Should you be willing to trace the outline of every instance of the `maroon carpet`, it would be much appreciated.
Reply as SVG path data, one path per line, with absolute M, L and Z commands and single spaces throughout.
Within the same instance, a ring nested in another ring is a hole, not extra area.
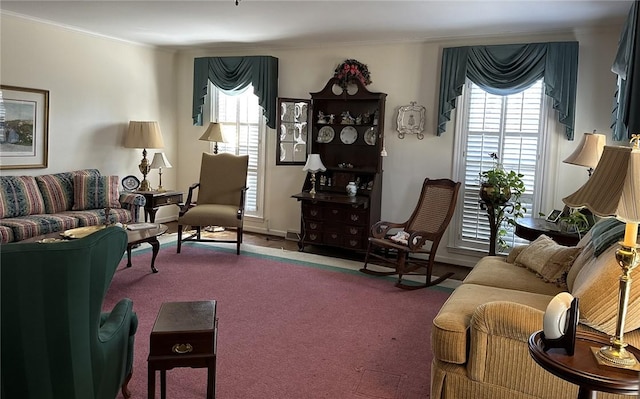
M 449 290 L 438 288 L 404 291 L 393 286 L 393 281 L 335 268 L 249 254 L 240 255 L 224 250 L 188 245 L 177 255 L 174 244 L 162 248 L 156 261 L 157 274 L 149 273 L 150 251 L 133 257 L 133 267 L 126 269 L 126 259 L 117 270 L 105 301 L 104 309 L 111 309 L 120 298 L 131 297 L 139 319 L 135 348 L 134 373 L 129 386 L 135 399 L 147 398 L 147 362 L 150 332 L 161 303 L 171 301 L 217 300 L 219 327 L 216 387 L 216 397 L 220 399 L 239 398 L 403 398 L 428 398 L 430 381 L 430 335 L 431 321 L 449 294 Z M 176 399 L 204 398 L 206 391 L 206 369 L 177 368 L 167 372 L 167 398 Z M 159 376 L 155 395 L 159 397 Z

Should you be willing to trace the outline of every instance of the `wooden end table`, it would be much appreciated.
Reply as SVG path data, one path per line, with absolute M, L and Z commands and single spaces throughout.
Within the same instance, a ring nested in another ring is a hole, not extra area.
M 543 234 L 548 236 L 560 245 L 569 246 L 574 246 L 580 241 L 580 236 L 576 233 L 569 233 L 561 231 L 558 224 L 548 221 L 542 218 L 537 218 L 525 217 L 516 219 L 515 232 L 517 236 L 528 240 L 533 241 Z
M 128 258 L 127 267 L 132 267 L 131 258 L 132 248 L 142 243 L 149 243 L 152 247 L 151 271 L 156 274 L 158 271 L 155 267 L 155 260 L 159 251 L 159 245 L 158 237 L 163 234 L 168 230 L 168 226 L 161 224 L 157 224 L 156 227 L 147 229 L 137 230 L 126 230 L 128 239 L 127 250 L 127 256 Z
M 609 337 L 595 333 L 578 332 L 576 336 L 575 351 L 573 356 L 567 355 L 564 349 L 554 348 L 544 351 L 544 346 L 542 340 L 542 331 L 538 331 L 530 336 L 528 343 L 531 357 L 543 368 L 560 378 L 579 386 L 578 399 L 597 399 L 597 391 L 626 395 L 638 395 L 640 391 L 640 375 L 637 370 L 623 369 L 614 367 L 599 365 L 591 349 L 593 347 L 599 348 L 603 346 L 609 345 Z M 640 358 L 640 350 L 629 345 L 626 349 L 630 351 Z
M 155 399 L 155 379 L 156 371 L 160 371 L 160 384 L 161 398 L 166 399 L 166 371 L 177 367 L 208 368 L 207 387 L 207 399 L 213 399 L 215 395 L 215 385 L 217 342 L 217 332 L 216 301 L 183 302 L 167 302 L 162 304 L 150 336 L 150 347 L 148 361 L 148 399 Z
M 159 208 L 163 206 L 174 205 L 180 206 L 178 205 L 183 202 L 183 192 L 175 191 L 135 191 L 136 194 L 144 195 L 146 201 L 144 207 L 144 220 L 145 222 L 149 221 L 154 224 L 156 214 Z

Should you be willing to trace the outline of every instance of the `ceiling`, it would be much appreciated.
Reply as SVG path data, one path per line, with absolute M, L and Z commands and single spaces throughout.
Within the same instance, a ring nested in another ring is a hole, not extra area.
M 556 32 L 619 23 L 626 17 L 633 0 L 556 0 L 552 1 L 524 0 L 483 1 L 479 0 L 381 1 L 240 0 L 238 6 L 231 0 L 145 0 L 141 1 L 95 0 L 57 1 L 1 0 L 0 7 L 2 13 L 30 18 L 104 36 L 147 45 L 180 49 L 189 47 L 220 48 L 323 46 L 332 43 L 373 43 L 403 41 L 430 41 L 466 37 Z

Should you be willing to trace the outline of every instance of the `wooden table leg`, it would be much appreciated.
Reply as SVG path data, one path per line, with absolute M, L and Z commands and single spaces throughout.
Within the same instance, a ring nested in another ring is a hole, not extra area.
M 581 387 L 579 387 L 578 398 L 579 399 L 597 399 L 597 392 L 587 388 Z
M 155 268 L 154 263 L 155 265 L 155 260 L 158 254 L 160 245 L 158 240 L 156 236 L 153 239 L 149 241 L 149 242 L 152 247 L 152 252 L 151 269 L 153 273 L 157 273 L 159 271 Z
M 215 372 L 216 374 L 215 365 L 215 358 L 212 362 L 211 360 L 208 367 L 207 384 L 207 399 L 214 399 L 215 397 Z
M 155 370 L 150 366 L 149 365 L 148 372 L 148 399 L 155 399 Z
M 166 370 L 160 370 L 160 383 L 161 399 L 166 399 Z
M 128 261 L 127 263 L 127 267 L 131 267 L 132 265 L 131 261 L 132 249 L 132 245 L 127 245 L 127 257 Z

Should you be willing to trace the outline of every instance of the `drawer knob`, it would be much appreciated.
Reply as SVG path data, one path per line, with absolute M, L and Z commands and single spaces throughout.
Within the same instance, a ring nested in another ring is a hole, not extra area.
M 351 214 L 351 220 L 353 221 L 357 221 L 359 220 L 359 216 L 355 214 Z
M 358 245 L 358 241 L 354 240 L 350 240 L 350 242 L 349 242 L 351 247 L 354 247 Z
M 318 236 L 315 234 L 310 234 L 310 239 L 313 240 L 317 240 Z
M 334 209 L 333 211 L 332 209 L 332 212 L 334 215 L 338 213 L 338 210 Z
M 316 227 L 318 227 L 316 223 L 310 223 L 310 228 L 314 230 L 318 228 Z
M 180 354 L 184 354 L 189 353 L 193 351 L 193 347 L 191 345 L 187 343 L 188 344 L 177 344 L 173 345 L 172 350 L 172 352 Z
M 339 236 L 337 234 L 333 233 L 332 232 L 331 236 L 334 240 L 335 239 Z
M 350 234 L 354 235 L 358 233 L 358 229 L 356 228 L 350 228 Z
M 316 216 L 318 215 L 318 211 L 316 210 L 311 210 L 310 213 L 312 216 Z

